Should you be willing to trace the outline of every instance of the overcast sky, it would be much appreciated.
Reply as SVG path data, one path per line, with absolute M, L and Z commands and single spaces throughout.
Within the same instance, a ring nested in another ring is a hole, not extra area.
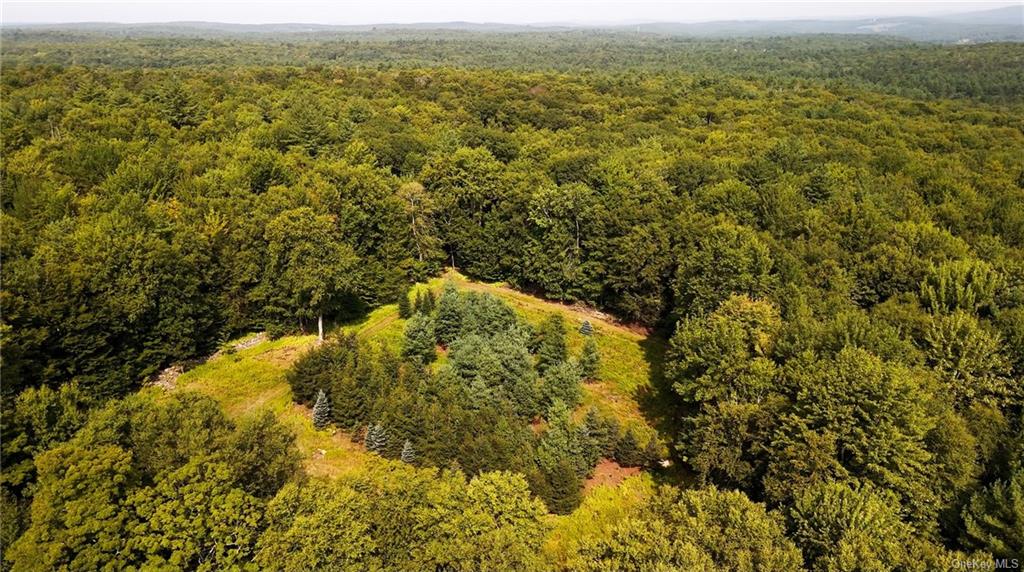
M 629 23 L 659 21 L 686 22 L 746 19 L 802 19 L 849 18 L 871 16 L 938 15 L 1002 7 L 1021 3 L 1003 1 L 987 2 L 884 1 L 854 2 L 820 0 L 811 2 L 783 2 L 723 0 L 714 2 L 675 0 L 591 0 L 494 0 L 426 0 L 290 1 L 213 0 L 106 2 L 91 1 L 3 0 L 0 4 L 0 17 L 3 23 L 130 22 L 206 21 L 255 24 L 275 23 L 364 24 L 463 21 L 474 22 L 525 23 Z

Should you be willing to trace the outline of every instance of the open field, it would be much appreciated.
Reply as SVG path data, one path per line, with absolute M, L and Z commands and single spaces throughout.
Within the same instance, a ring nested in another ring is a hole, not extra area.
M 295 404 L 285 378 L 288 368 L 305 351 L 315 343 L 315 336 L 287 336 L 237 351 L 222 352 L 179 377 L 174 390 L 196 391 L 211 396 L 219 402 L 230 417 L 241 418 L 268 408 L 295 432 L 307 472 L 313 475 L 336 476 L 359 467 L 368 454 L 342 431 L 326 432 L 313 429 L 308 408 Z M 439 294 L 445 280 L 454 280 L 460 288 L 493 294 L 506 301 L 529 322 L 536 325 L 552 312 L 562 313 L 566 320 L 570 353 L 577 354 L 585 341 L 577 329 L 585 318 L 591 320 L 602 358 L 598 381 L 584 385 L 584 401 L 577 414 L 581 415 L 591 406 L 614 413 L 624 425 L 636 427 L 639 432 L 651 431 L 639 400 L 650 393 L 657 375 L 648 360 L 651 347 L 661 350 L 664 340 L 646 336 L 638 329 L 618 324 L 586 310 L 540 299 L 499 284 L 488 284 L 472 281 L 457 273 L 449 272 L 446 276 L 418 285 L 417 289 L 429 288 Z M 339 325 L 335 328 L 384 345 L 396 351 L 400 349 L 405 321 L 399 318 L 396 304 L 378 307 L 359 320 Z M 434 366 L 445 363 L 443 355 Z

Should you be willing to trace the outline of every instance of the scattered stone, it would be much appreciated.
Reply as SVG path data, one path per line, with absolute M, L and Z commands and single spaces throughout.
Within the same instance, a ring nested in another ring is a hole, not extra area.
M 250 348 L 265 342 L 268 338 L 266 332 L 259 332 L 219 350 L 206 358 L 176 363 L 169 366 L 153 376 L 144 384 L 158 387 L 166 391 L 174 391 L 177 379 L 184 373 L 201 364 L 226 354 Z
M 178 377 L 186 371 L 182 364 L 176 364 L 166 368 L 157 374 L 147 383 L 160 388 L 166 391 L 173 391 Z

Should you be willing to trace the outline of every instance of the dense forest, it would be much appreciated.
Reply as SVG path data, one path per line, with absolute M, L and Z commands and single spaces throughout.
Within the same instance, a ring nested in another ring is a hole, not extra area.
M 935 570 L 1024 561 L 1024 81 L 1022 44 L 943 46 L 853 37 L 702 40 L 584 34 L 466 34 L 446 41 L 418 33 L 323 40 L 119 38 L 101 34 L 5 31 L 2 64 L 2 250 L 2 449 L 0 541 L 3 569 L 532 570 Z M 293 427 L 256 403 L 237 419 L 206 395 L 147 387 L 166 367 L 236 351 L 231 341 L 249 333 L 319 336 L 287 366 L 285 389 L 311 431 L 342 436 L 370 460 L 357 469 L 328 478 L 308 471 Z M 626 423 L 584 398 L 611 363 L 605 323 L 647 335 L 654 389 L 631 397 L 651 423 Z M 555 313 L 530 318 L 505 299 L 437 278 L 455 270 L 477 281 L 492 282 L 601 317 L 578 323 Z M 355 335 L 345 325 L 393 305 L 402 331 L 394 345 Z M 604 460 L 640 473 L 613 487 L 584 487 Z

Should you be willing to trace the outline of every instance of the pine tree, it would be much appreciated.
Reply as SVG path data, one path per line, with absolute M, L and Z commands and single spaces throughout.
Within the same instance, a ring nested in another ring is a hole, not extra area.
M 637 437 L 630 427 L 618 441 L 616 446 L 615 457 L 616 461 L 621 465 L 625 467 L 632 467 L 639 466 L 643 464 L 642 454 Z
M 585 343 L 578 362 L 583 381 L 591 381 L 596 380 L 600 364 L 600 354 L 596 342 L 593 337 L 588 336 Z
M 369 424 L 366 429 L 365 435 L 363 443 L 367 451 L 372 451 L 377 441 L 377 432 L 376 425 L 372 424 Z
M 652 437 L 642 451 L 643 465 L 649 467 L 657 467 L 661 460 L 661 451 L 657 439 Z
M 417 313 L 406 323 L 405 336 L 402 346 L 402 356 L 406 358 L 418 357 L 425 364 L 436 360 L 434 325 L 432 319 L 426 314 Z
M 564 361 L 548 369 L 541 386 L 541 394 L 544 402 L 548 407 L 557 400 L 564 402 L 569 408 L 575 408 L 582 399 L 582 392 L 580 382 L 581 377 L 578 365 L 572 361 Z
M 591 407 L 586 414 L 583 425 L 589 438 L 597 449 L 599 456 L 613 456 L 619 435 L 619 429 L 617 420 L 612 416 L 602 416 L 595 407 Z
M 566 334 L 564 320 L 561 314 L 551 314 L 542 325 L 540 331 L 540 343 L 538 349 L 538 369 L 542 374 L 552 367 L 565 361 L 567 357 Z
M 966 538 L 970 546 L 989 551 L 997 557 L 1010 558 L 1019 558 L 1024 556 L 1024 469 L 1017 469 L 1008 481 L 997 481 L 989 487 L 974 494 L 963 510 Z
M 368 429 L 365 444 L 367 450 L 382 455 L 386 449 L 388 440 L 387 431 L 379 424 L 372 424 Z
M 435 309 L 436 303 L 435 298 L 433 292 L 428 289 L 423 294 L 423 298 L 421 307 L 420 312 L 429 315 L 433 313 Z
M 330 420 L 330 404 L 325 392 L 321 388 L 318 392 L 316 401 L 314 405 L 312 414 L 313 420 L 313 424 L 316 429 L 322 429 L 326 427 Z
M 423 313 L 424 300 L 422 291 L 418 291 L 416 295 L 413 307 L 414 312 L 418 314 Z
M 376 452 L 382 455 L 387 450 L 389 437 L 386 429 L 378 423 L 377 430 L 377 444 L 375 448 Z
M 453 282 L 446 282 L 437 305 L 437 315 L 435 321 L 435 332 L 438 342 L 446 346 L 452 343 L 459 335 L 461 330 L 463 314 L 460 295 Z
M 398 311 L 400 319 L 406 319 L 410 318 L 413 312 L 410 301 L 410 290 L 406 289 L 400 294 L 397 302 L 398 304 Z
M 547 481 L 550 488 L 549 497 L 545 500 L 549 510 L 556 514 L 568 514 L 578 507 L 582 499 L 581 490 L 581 480 L 577 475 L 573 464 L 567 460 L 563 459 L 556 464 L 550 474 L 547 475 Z
M 412 464 L 415 460 L 416 455 L 413 447 L 410 440 L 405 440 L 400 456 L 401 461 L 408 464 Z
M 579 329 L 580 333 L 585 336 L 591 336 L 595 330 L 589 320 L 584 320 L 584 321 Z

